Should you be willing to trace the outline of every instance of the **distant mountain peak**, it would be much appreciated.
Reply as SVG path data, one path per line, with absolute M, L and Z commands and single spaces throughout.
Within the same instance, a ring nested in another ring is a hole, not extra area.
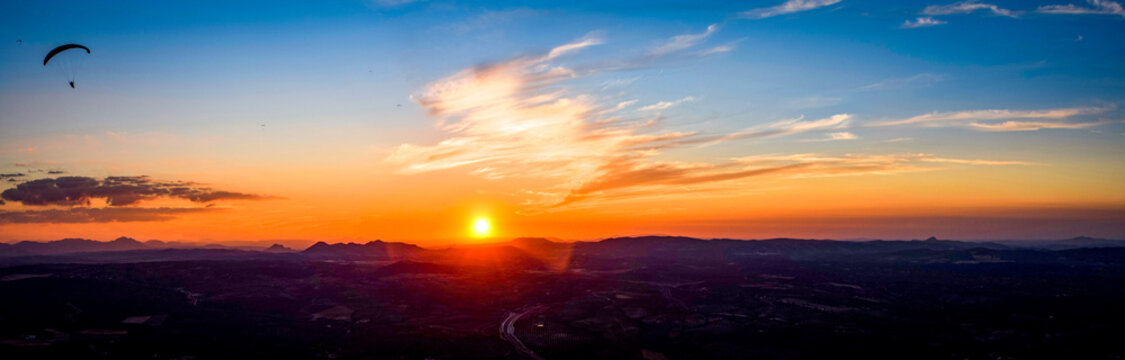
M 388 257 L 395 258 L 412 256 L 417 253 L 423 251 L 423 249 L 413 244 L 394 242 L 386 242 L 379 240 L 368 242 L 364 244 L 358 244 L 353 242 L 330 244 L 320 241 L 301 252 L 304 255 L 320 257 L 370 258 L 384 258 Z
M 280 244 L 274 243 L 269 247 L 264 250 L 267 252 L 290 252 L 295 251 L 292 249 L 287 247 Z
M 141 244 L 141 242 L 133 238 L 122 236 L 112 241 L 112 243 L 120 243 L 137 244 Z

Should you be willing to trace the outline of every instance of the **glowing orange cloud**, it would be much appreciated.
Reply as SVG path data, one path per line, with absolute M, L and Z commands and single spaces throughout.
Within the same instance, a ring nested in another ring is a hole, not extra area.
M 601 199 L 639 198 L 677 194 L 696 196 L 701 192 L 730 190 L 730 184 L 762 176 L 814 176 L 876 174 L 937 169 L 926 164 L 947 163 L 970 165 L 1029 165 L 1025 162 L 946 158 L 925 154 L 869 155 L 834 156 L 809 154 L 763 157 L 746 157 L 731 161 L 692 162 L 663 160 L 661 155 L 669 150 L 712 145 L 742 139 L 775 138 L 809 132 L 831 132 L 830 139 L 854 139 L 856 135 L 839 130 L 849 128 L 852 115 L 839 114 L 820 119 L 807 120 L 800 117 L 758 125 L 726 134 L 705 134 L 693 131 L 668 131 L 659 129 L 660 111 L 696 98 L 690 97 L 653 104 L 632 112 L 625 111 L 637 101 L 609 102 L 594 94 L 564 85 L 569 80 L 613 69 L 583 65 L 579 71 L 556 63 L 561 57 L 601 42 L 590 37 L 554 48 L 544 55 L 520 57 L 507 61 L 469 68 L 427 85 L 414 99 L 436 118 L 438 129 L 449 135 L 434 145 L 401 144 L 385 160 L 397 166 L 401 175 L 455 169 L 491 180 L 518 178 L 533 186 L 520 192 L 525 214 L 555 210 Z M 655 56 L 667 56 L 699 44 L 718 28 L 712 27 L 702 34 L 674 38 L 649 54 L 648 62 Z

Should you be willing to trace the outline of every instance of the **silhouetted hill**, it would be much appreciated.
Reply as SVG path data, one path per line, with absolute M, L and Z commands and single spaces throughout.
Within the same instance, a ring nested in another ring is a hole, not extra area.
M 120 237 L 111 241 L 100 241 L 76 238 L 70 238 L 59 240 L 42 242 L 38 241 L 24 241 L 13 244 L 0 244 L 0 257 L 73 254 L 97 252 L 108 252 L 142 250 L 173 249 L 195 249 L 199 248 L 222 249 L 232 249 L 227 245 L 186 242 L 169 242 L 158 240 L 150 240 L 142 242 L 128 237 Z M 258 250 L 261 248 L 255 248 L 246 250 Z
M 396 242 L 385 242 L 377 240 L 365 244 L 347 243 L 330 244 L 323 242 L 318 242 L 300 253 L 303 256 L 315 259 L 403 259 L 412 258 L 422 255 L 426 250 L 416 245 Z
M 284 246 L 280 244 L 275 243 L 269 247 L 264 250 L 264 251 L 268 252 L 279 253 L 283 253 L 294 252 L 295 250 Z
M 75 253 L 105 251 L 115 251 L 136 250 L 148 248 L 145 244 L 131 238 L 125 237 L 120 238 L 107 242 L 101 242 L 93 240 L 75 238 L 71 238 L 54 241 L 44 242 L 25 241 L 13 244 L 9 247 L 5 248 L 6 252 L 0 255 L 7 256 L 36 255 L 51 255 Z
M 711 240 L 683 237 L 645 236 L 612 238 L 596 242 L 576 243 L 574 252 L 578 254 L 622 258 L 666 258 L 670 259 L 715 261 L 735 256 L 783 256 L 797 258 L 813 258 L 884 253 L 913 250 L 929 250 L 934 251 L 970 249 L 974 248 L 1007 249 L 1003 244 L 967 242 L 934 239 L 903 241 L 894 240 L 856 241 L 810 240 L 783 238 L 756 240 L 717 239 Z
M 623 266 L 652 266 L 660 264 L 705 265 L 723 264 L 749 258 L 840 261 L 899 261 L 922 263 L 1055 262 L 1069 261 L 1115 263 L 1119 250 L 1060 252 L 1055 250 L 1125 246 L 1125 241 L 1079 238 L 1055 241 L 1004 242 L 970 242 L 934 239 L 901 241 L 897 240 L 846 241 L 779 238 L 762 240 L 706 239 L 674 236 L 613 237 L 595 242 L 558 243 L 545 238 L 518 238 L 509 242 L 457 247 L 440 250 L 429 250 L 409 243 L 373 241 L 364 244 L 319 242 L 299 252 L 277 243 L 267 248 L 258 247 L 238 252 L 189 252 L 194 249 L 236 250 L 223 245 L 157 241 L 140 242 L 127 236 L 106 242 L 75 238 L 46 242 L 25 241 L 14 244 L 0 244 L 0 257 L 21 259 L 5 263 L 58 262 L 67 259 L 84 262 L 109 261 L 150 261 L 147 257 L 158 259 L 181 256 L 191 259 L 203 258 L 208 254 L 221 254 L 225 257 L 256 257 L 260 255 L 293 255 L 282 259 L 328 260 L 411 260 L 458 267 L 479 267 L 497 269 L 532 269 L 605 268 Z M 84 255 L 109 252 L 113 255 Z

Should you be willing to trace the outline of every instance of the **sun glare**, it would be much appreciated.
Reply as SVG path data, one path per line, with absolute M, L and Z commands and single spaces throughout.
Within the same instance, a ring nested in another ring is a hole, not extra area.
M 471 224 L 471 235 L 476 238 L 484 238 L 490 236 L 492 233 L 492 226 L 491 222 L 488 218 L 482 217 L 478 217 L 473 220 Z

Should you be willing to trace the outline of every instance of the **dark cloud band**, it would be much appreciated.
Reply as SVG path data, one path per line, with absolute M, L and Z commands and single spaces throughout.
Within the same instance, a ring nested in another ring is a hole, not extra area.
M 166 181 L 154 180 L 146 176 L 113 176 L 100 180 L 88 177 L 69 176 L 31 180 L 21 183 L 0 193 L 0 198 L 25 205 L 38 206 L 54 205 L 71 206 L 90 205 L 92 199 L 105 199 L 108 205 L 113 206 L 132 205 L 142 201 L 160 198 L 175 198 L 184 199 L 194 202 L 209 202 L 221 200 L 254 200 L 268 198 L 260 195 L 227 191 L 215 190 L 197 183 L 182 181 Z

